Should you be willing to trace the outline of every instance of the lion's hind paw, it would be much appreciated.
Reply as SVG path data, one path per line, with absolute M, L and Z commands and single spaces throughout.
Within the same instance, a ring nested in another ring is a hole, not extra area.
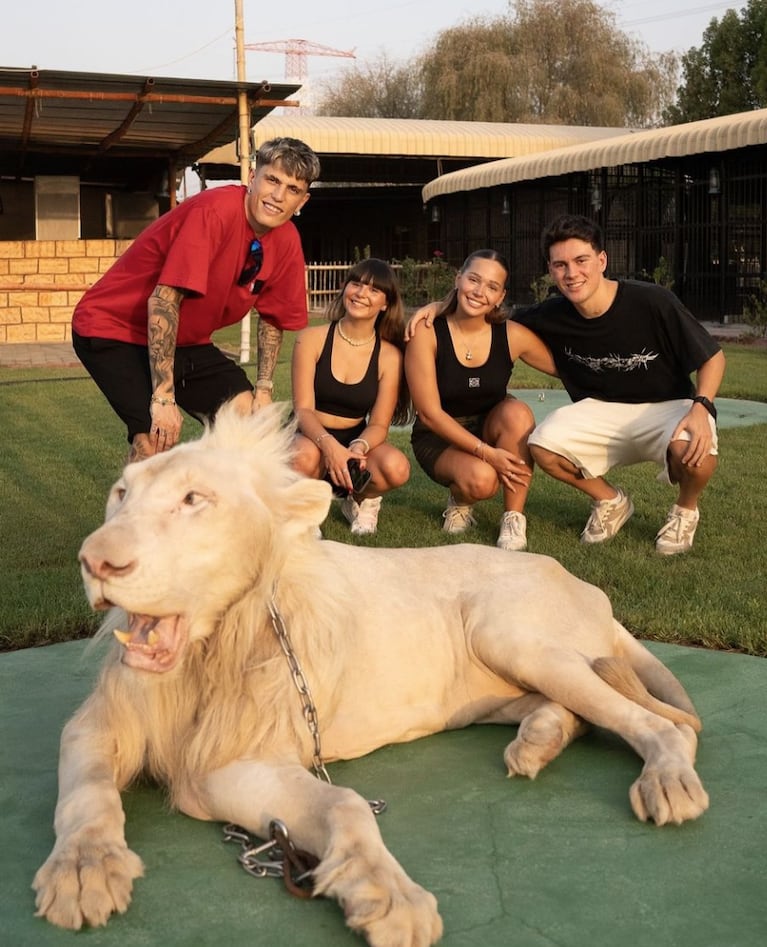
M 71 848 L 52 853 L 36 875 L 32 886 L 36 892 L 36 916 L 45 917 L 49 922 L 64 928 L 77 930 L 84 926 L 98 927 L 105 924 L 112 913 L 124 913 L 130 903 L 133 880 L 143 875 L 143 865 L 140 858 L 125 846 L 104 844 Z
M 658 826 L 670 823 L 680 824 L 697 818 L 705 812 L 709 805 L 709 798 L 695 770 L 691 766 L 676 768 L 672 771 L 653 769 L 646 769 L 630 788 L 630 798 L 633 810 L 641 821 L 652 821 Z
M 551 702 L 547 702 L 525 717 L 520 725 L 517 736 L 504 750 L 504 759 L 509 777 L 519 775 L 534 779 L 540 771 L 561 753 L 570 742 L 585 732 L 588 726 L 573 713 L 560 705 Z

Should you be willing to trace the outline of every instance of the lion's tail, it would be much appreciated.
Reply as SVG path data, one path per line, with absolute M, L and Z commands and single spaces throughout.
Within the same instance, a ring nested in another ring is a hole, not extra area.
M 597 658 L 593 663 L 593 670 L 617 691 L 646 709 L 676 723 L 687 723 L 698 734 L 702 729 L 702 723 L 687 692 L 670 670 L 617 622 L 619 652 L 618 656 Z

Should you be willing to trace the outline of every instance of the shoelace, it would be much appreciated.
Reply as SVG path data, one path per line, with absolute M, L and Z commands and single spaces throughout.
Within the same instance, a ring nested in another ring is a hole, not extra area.
M 474 525 L 476 522 L 471 512 L 471 508 L 467 506 L 451 506 L 444 512 L 443 517 L 450 527 L 457 526 L 466 527 Z
M 690 531 L 696 524 L 692 517 L 686 517 L 680 513 L 670 513 L 665 524 L 661 528 L 658 533 L 658 538 L 673 534 L 674 540 L 679 541 L 684 537 L 685 533 Z
M 593 506 L 592 514 L 592 518 L 589 522 L 588 532 L 593 532 L 598 530 L 601 532 L 605 532 L 605 524 L 611 512 L 623 501 L 623 497 L 621 496 L 613 500 L 600 501 Z

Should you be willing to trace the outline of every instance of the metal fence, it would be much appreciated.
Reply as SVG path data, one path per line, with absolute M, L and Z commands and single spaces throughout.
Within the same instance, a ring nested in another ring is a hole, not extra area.
M 767 268 L 767 143 L 724 152 L 671 157 L 643 165 L 629 165 L 585 171 L 451 194 L 441 199 L 442 221 L 434 239 L 452 261 L 460 260 L 478 246 L 491 246 L 508 256 L 511 264 L 509 302 L 524 305 L 534 300 L 534 284 L 546 270 L 540 247 L 541 229 L 561 213 L 578 213 L 597 219 L 604 228 L 610 276 L 657 280 L 671 287 L 698 319 L 712 321 L 739 321 L 752 295 L 759 295 Z

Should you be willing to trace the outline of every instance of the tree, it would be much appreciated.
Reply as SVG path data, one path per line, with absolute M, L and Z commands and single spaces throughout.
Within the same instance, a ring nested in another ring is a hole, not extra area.
M 326 82 L 319 94 L 315 110 L 318 115 L 381 118 L 419 118 L 420 114 L 419 78 L 414 63 L 397 65 L 383 53 L 378 60 L 355 67 L 347 72 L 338 84 Z
M 456 120 L 644 127 L 658 123 L 664 108 L 671 103 L 677 80 L 677 63 L 674 54 L 652 55 L 645 46 L 618 30 L 614 16 L 592 0 L 516 0 L 509 16 L 473 18 L 440 33 L 416 61 L 397 67 L 384 56 L 376 63 L 350 71 L 337 87 L 328 87 L 317 108 L 318 114 Z
M 418 65 L 422 90 L 421 117 L 431 119 L 500 122 L 520 121 L 518 117 L 524 110 L 525 102 L 519 100 L 520 92 L 518 66 L 512 54 L 512 23 L 506 18 L 491 19 L 478 17 L 438 34 L 431 47 L 422 57 Z
M 670 102 L 676 80 L 676 57 L 672 54 L 652 55 L 645 46 L 618 30 L 614 15 L 591 0 L 517 0 L 509 17 L 488 21 L 479 20 L 441 33 L 422 60 L 424 117 L 538 123 L 613 126 L 646 126 L 658 123 L 664 107 Z
M 529 118 L 519 120 L 555 122 L 580 125 L 647 126 L 659 124 L 663 109 L 671 100 L 677 75 L 676 55 L 669 53 L 653 55 L 646 46 L 619 30 L 613 14 L 591 0 L 518 0 L 514 19 L 516 51 L 528 89 Z
M 713 18 L 703 36 L 701 48 L 692 47 L 682 58 L 682 82 L 677 91 L 677 102 L 666 110 L 665 118 L 671 125 L 765 107 L 767 103 L 767 0 L 749 0 L 748 6 L 738 13 L 730 8 L 720 20 Z

